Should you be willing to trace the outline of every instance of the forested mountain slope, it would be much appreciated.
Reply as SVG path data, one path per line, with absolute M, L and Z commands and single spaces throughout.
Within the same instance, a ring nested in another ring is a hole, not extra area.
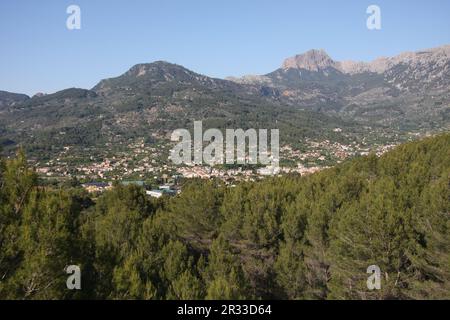
M 72 88 L 63 90 L 53 94 L 38 96 L 15 103 L 13 107 L 0 111 L 0 145 L 8 146 L 23 145 L 32 156 L 49 157 L 69 146 L 77 151 L 87 148 L 103 150 L 106 143 L 117 145 L 121 142 L 143 138 L 148 140 L 155 139 L 167 142 L 173 130 L 180 128 L 192 129 L 194 121 L 202 120 L 206 128 L 247 128 L 265 129 L 278 128 L 281 133 L 281 143 L 298 143 L 306 138 L 336 139 L 333 129 L 337 127 L 345 128 L 346 132 L 356 133 L 362 130 L 352 121 L 307 110 L 296 110 L 265 95 L 260 89 L 198 74 L 181 66 L 161 61 L 136 65 L 122 75 L 115 78 L 102 80 L 91 90 Z
M 280 68 L 262 76 L 253 76 L 226 80 L 207 77 L 175 64 L 162 61 L 136 65 L 120 76 L 103 80 L 90 90 L 71 88 L 47 95 L 36 95 L 32 97 L 0 91 L 0 144 L 9 149 L 18 145 L 24 145 L 30 154 L 39 158 L 57 154 L 66 147 L 74 148 L 75 155 L 86 148 L 103 152 L 107 143 L 114 145 L 143 138 L 167 141 L 172 131 L 178 128 L 190 128 L 195 120 L 203 120 L 208 128 L 259 128 L 263 129 L 279 128 L 282 145 L 290 144 L 299 147 L 306 138 L 321 140 L 327 139 L 335 141 L 351 140 L 355 137 L 397 140 L 397 135 L 444 131 L 450 129 L 450 45 L 440 47 L 414 52 L 406 52 L 394 57 L 380 58 L 371 62 L 335 61 L 324 50 L 312 50 L 285 60 Z M 337 127 L 344 131 L 340 136 L 332 133 Z

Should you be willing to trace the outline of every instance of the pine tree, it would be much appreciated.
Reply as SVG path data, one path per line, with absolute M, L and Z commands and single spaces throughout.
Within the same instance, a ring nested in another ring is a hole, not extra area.
M 37 182 L 37 177 L 33 170 L 29 169 L 27 165 L 27 161 L 23 150 L 19 149 L 15 158 L 7 161 L 0 160 L 0 297 L 18 297 L 16 291 L 16 286 L 11 283 L 11 277 L 13 277 L 19 267 L 22 260 L 21 253 L 21 249 L 19 245 L 20 239 L 20 230 L 23 212 L 33 190 L 36 186 Z
M 213 241 L 208 259 L 208 264 L 203 275 L 207 286 L 207 299 L 241 299 L 245 298 L 248 290 L 244 277 L 243 272 L 240 266 L 239 257 L 234 254 L 230 245 L 223 235 L 219 235 L 219 237 Z
M 66 286 L 66 280 L 68 276 L 65 271 L 67 266 L 81 263 L 73 260 L 73 246 L 77 246 L 73 226 L 78 214 L 72 205 L 72 200 L 69 195 L 61 191 L 55 193 L 37 190 L 31 192 L 29 201 L 25 206 L 23 213 L 23 220 L 19 230 L 20 237 L 19 244 L 23 261 L 12 279 L 21 297 L 28 299 L 61 299 L 70 293 Z
M 175 280 L 171 284 L 171 290 L 174 298 L 180 300 L 198 300 L 204 298 L 203 286 L 201 281 L 198 277 L 194 276 L 190 270 L 186 270 Z

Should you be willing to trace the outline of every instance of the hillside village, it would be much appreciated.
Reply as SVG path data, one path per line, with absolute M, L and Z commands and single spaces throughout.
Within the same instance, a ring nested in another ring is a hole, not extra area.
M 307 175 L 327 168 L 350 158 L 367 155 L 372 152 L 379 156 L 396 146 L 395 143 L 373 147 L 355 142 L 348 144 L 343 144 L 327 140 L 317 141 L 306 139 L 304 151 L 296 150 L 290 145 L 285 145 L 280 148 L 280 166 L 232 166 L 228 167 L 219 165 L 213 167 L 205 165 L 174 165 L 167 157 L 174 144 L 170 142 L 157 144 L 157 145 L 145 143 L 143 138 L 127 144 L 123 150 L 97 156 L 90 156 L 89 161 L 75 162 L 78 158 L 73 155 L 80 151 L 76 147 L 65 146 L 58 156 L 46 162 L 31 160 L 41 178 L 48 181 L 62 181 L 75 178 L 89 193 L 99 193 L 111 189 L 114 181 L 125 183 L 134 183 L 145 187 L 149 196 L 158 198 L 164 195 L 174 195 L 180 192 L 179 182 L 183 179 L 220 179 L 229 186 L 242 181 L 256 181 L 275 175 L 292 174 Z

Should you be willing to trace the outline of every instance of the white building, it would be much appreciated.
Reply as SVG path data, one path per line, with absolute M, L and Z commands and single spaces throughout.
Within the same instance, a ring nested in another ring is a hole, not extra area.
M 148 195 L 155 198 L 159 198 L 163 196 L 163 191 L 161 190 L 147 190 L 146 193 Z

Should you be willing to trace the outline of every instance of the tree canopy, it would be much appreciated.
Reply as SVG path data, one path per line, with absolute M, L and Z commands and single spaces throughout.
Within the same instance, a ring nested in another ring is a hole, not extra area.
M 262 181 L 241 183 L 232 189 L 217 181 L 192 180 L 185 185 L 181 195 L 155 200 L 148 198 L 141 187 L 117 185 L 94 200 L 85 191 L 74 185 L 61 189 L 41 185 L 33 169 L 28 167 L 24 153 L 20 150 L 14 159 L 0 159 L 0 299 L 428 299 L 450 299 L 450 134 L 439 136 L 403 145 L 379 158 L 373 155 L 352 160 L 304 178 L 297 175 L 266 179 Z M 67 265 L 79 265 L 82 276 L 82 290 L 67 290 Z M 381 290 L 368 290 L 366 283 L 368 276 L 367 267 L 377 265 L 381 271 Z

